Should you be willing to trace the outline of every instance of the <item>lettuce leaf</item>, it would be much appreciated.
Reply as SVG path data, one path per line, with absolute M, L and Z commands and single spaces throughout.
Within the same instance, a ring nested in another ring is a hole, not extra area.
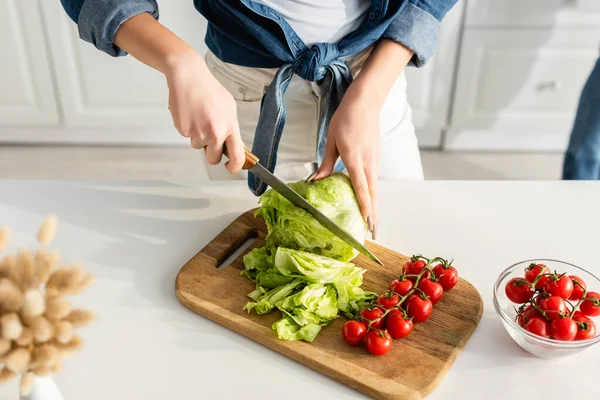
M 267 247 L 274 249 L 279 246 L 304 251 L 344 261 L 350 261 L 358 255 L 357 251 L 336 236 L 318 222 L 306 211 L 294 205 L 274 190 L 270 189 L 260 199 L 261 206 L 255 214 L 263 216 L 268 228 L 268 234 L 266 238 Z M 301 181 L 290 184 L 292 188 L 333 221 L 364 244 L 367 231 L 366 224 L 361 214 L 359 205 L 349 178 L 344 173 L 334 173 L 329 177 L 319 181 L 308 183 Z
M 323 325 L 328 323 L 337 317 L 338 313 L 336 291 L 331 285 L 312 284 L 307 286 L 301 291 L 293 295 L 289 296 L 277 304 L 277 308 L 292 318 L 297 325 L 301 326 L 305 326 L 313 324 Z
M 249 312 L 255 310 L 259 314 L 265 314 L 271 311 L 275 307 L 276 303 L 284 299 L 292 293 L 296 287 L 303 283 L 301 280 L 295 280 L 287 284 L 273 289 L 256 298 L 256 301 L 247 303 L 244 309 Z
M 321 325 L 312 324 L 301 327 L 295 323 L 293 319 L 289 318 L 284 318 L 279 320 L 272 325 L 272 329 L 276 330 L 279 338 L 285 340 L 303 340 L 308 342 L 312 342 L 321 330 Z

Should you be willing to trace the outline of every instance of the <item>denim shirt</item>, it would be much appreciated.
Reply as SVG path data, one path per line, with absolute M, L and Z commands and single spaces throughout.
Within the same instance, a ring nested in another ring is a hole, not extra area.
M 309 81 L 316 82 L 324 89 L 317 136 L 316 157 L 318 164 L 322 160 L 330 120 L 352 80 L 352 75 L 342 58 L 355 54 L 369 47 L 381 38 L 391 39 L 412 50 L 414 55 L 409 64 L 420 68 L 430 59 L 435 49 L 441 21 L 458 0 L 372 0 L 365 19 L 359 28 L 347 35 L 336 43 L 319 43 L 308 48 L 281 15 L 271 8 L 255 0 L 194 0 L 195 8 L 209 21 L 205 41 L 209 49 L 222 61 L 243 66 L 261 68 L 279 68 L 277 73 L 262 99 L 260 114 L 251 151 L 258 156 L 260 163 L 273 173 L 276 165 L 277 150 L 286 119 L 286 112 L 283 96 L 294 73 Z M 159 13 L 156 0 L 60 0 L 72 20 L 77 23 L 80 37 L 111 56 L 125 56 L 125 52 L 114 44 L 114 38 L 120 25 L 128 19 L 146 11 L 158 19 Z M 252 174 L 248 173 L 248 186 L 258 196 L 266 190 L 266 185 Z M 334 170 L 345 170 L 341 160 Z

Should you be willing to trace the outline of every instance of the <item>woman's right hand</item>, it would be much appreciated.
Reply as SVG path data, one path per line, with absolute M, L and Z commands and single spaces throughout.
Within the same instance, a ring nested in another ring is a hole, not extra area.
M 225 165 L 229 172 L 233 174 L 240 171 L 244 163 L 244 145 L 240 135 L 236 102 L 229 92 L 224 88 L 210 72 L 202 57 L 196 52 L 192 50 L 176 56 L 169 63 L 169 67 L 165 72 L 169 90 L 169 107 L 175 127 L 182 136 L 190 138 L 191 146 L 196 149 L 204 149 L 208 165 L 215 165 L 220 162 L 223 154 L 223 145 L 227 147 L 229 160 Z

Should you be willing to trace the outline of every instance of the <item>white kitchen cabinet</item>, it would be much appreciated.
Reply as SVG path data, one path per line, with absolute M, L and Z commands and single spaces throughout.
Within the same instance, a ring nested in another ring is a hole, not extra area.
M 565 150 L 581 89 L 599 54 L 600 27 L 575 29 L 478 29 L 468 30 L 463 37 L 451 125 L 445 139 L 445 147 L 449 149 L 506 150 Z
M 52 80 L 52 75 L 39 11 L 36 0 L 0 0 L 0 47 L 1 51 L 0 68 L 0 127 L 27 126 L 50 126 L 59 124 L 59 117 Z
M 421 148 L 440 147 L 442 140 L 442 134 L 447 125 L 452 89 L 452 84 L 455 71 L 456 55 L 460 41 L 461 27 L 461 21 L 464 10 L 463 4 L 459 3 L 449 12 L 443 20 L 435 54 L 426 66 L 419 68 L 408 67 L 406 71 L 407 81 L 407 97 L 413 112 L 413 120 Z

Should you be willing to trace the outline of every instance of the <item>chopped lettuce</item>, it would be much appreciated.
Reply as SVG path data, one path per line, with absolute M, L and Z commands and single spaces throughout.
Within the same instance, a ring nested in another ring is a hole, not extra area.
M 271 327 L 277 331 L 278 338 L 285 340 L 303 340 L 308 342 L 312 342 L 320 331 L 322 326 L 314 324 L 300 327 L 290 318 L 283 318 L 274 323 Z
M 305 251 L 348 262 L 357 256 L 358 252 L 324 227 L 306 211 L 294 205 L 274 190 L 270 189 L 260 199 L 261 206 L 256 213 L 262 215 L 267 225 L 268 233 L 266 239 L 267 247 L 274 248 L 280 246 L 293 249 Z M 308 183 L 303 180 L 289 185 L 310 203 L 358 240 L 364 243 L 367 231 L 366 225 L 361 213 L 350 179 L 344 173 L 334 173 L 328 178 L 315 182 Z
M 338 314 L 336 291 L 331 285 L 312 284 L 307 286 L 301 291 L 288 297 L 277 304 L 277 307 L 291 318 L 300 326 L 304 326 L 312 324 L 326 324 L 336 318 Z
M 273 289 L 256 298 L 254 302 L 250 302 L 243 308 L 248 311 L 255 310 L 259 314 L 265 314 L 271 311 L 275 307 L 276 303 L 284 299 L 292 293 L 296 287 L 297 287 L 303 282 L 300 280 L 295 280 L 287 284 Z

